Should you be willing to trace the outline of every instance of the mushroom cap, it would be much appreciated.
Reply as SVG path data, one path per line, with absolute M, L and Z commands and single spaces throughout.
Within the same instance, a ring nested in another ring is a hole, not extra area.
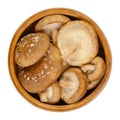
M 89 78 L 90 81 L 95 81 L 101 79 L 105 73 L 106 67 L 104 60 L 100 57 L 97 56 L 91 63 L 95 65 L 95 71 L 91 74 L 90 74 L 88 78 Z
M 61 59 L 59 50 L 51 44 L 50 45 L 48 50 L 42 59 L 40 59 L 40 61 L 35 64 L 31 66 L 26 68 L 18 73 L 18 77 L 20 81 L 23 86 L 28 92 L 35 93 L 39 93 L 46 90 L 50 85 L 56 81 L 61 73 L 62 69 L 62 61 Z
M 25 35 L 17 44 L 15 51 L 15 61 L 19 66 L 23 67 L 27 67 L 34 64 L 35 63 L 41 58 L 42 58 L 44 54 L 45 54 L 48 49 L 50 42 L 49 38 L 46 34 L 42 33 L 31 33 L 26 35 Z
M 88 89 L 91 89 L 95 87 L 99 82 L 104 75 L 105 74 L 106 66 L 104 60 L 100 57 L 98 56 L 94 59 L 93 60 L 90 64 L 87 64 L 81 67 L 81 68 L 84 72 L 85 73 L 87 74 L 88 80 Z
M 68 104 L 71 104 L 77 102 L 84 96 L 87 91 L 87 78 L 85 74 L 78 68 L 75 67 L 71 67 L 66 70 L 64 72 L 61 76 L 59 82 L 59 83 L 61 87 L 61 99 Z
M 50 15 L 43 18 L 39 20 L 35 27 L 35 31 L 43 31 L 49 35 L 50 36 L 52 36 L 52 31 L 56 29 L 58 29 L 64 24 L 69 21 L 71 20 L 66 16 L 57 14 L 53 14 L 55 15 Z
M 89 90 L 95 88 L 100 81 L 102 79 L 100 79 L 96 81 L 90 81 L 88 80 L 87 86 L 87 90 Z
M 60 50 L 62 57 L 65 61 L 69 64 L 73 66 L 81 66 L 87 63 L 88 63 L 97 55 L 99 46 L 98 45 L 98 41 L 96 33 L 93 27 L 88 23 L 84 21 L 80 20 L 74 20 L 76 21 L 71 21 L 62 26 L 60 30 L 57 38 L 57 45 Z
M 39 94 L 40 100 L 43 102 L 53 104 L 57 103 L 60 99 L 61 93 L 61 89 L 58 83 L 59 82 L 57 82 L 53 83 L 50 87 L 49 85 L 49 88 L 48 88 L 43 92 Z

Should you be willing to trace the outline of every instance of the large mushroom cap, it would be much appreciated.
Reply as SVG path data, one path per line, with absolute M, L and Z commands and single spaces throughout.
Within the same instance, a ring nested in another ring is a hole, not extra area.
M 28 91 L 32 93 L 39 93 L 47 89 L 50 85 L 56 81 L 61 73 L 62 69 L 62 61 L 60 55 L 59 50 L 51 44 L 50 45 L 50 46 L 47 52 L 41 60 L 35 64 L 29 67 L 25 68 L 21 71 L 18 73 L 18 77 L 24 88 Z
M 96 33 L 92 26 L 88 23 L 84 21 L 78 20 L 74 21 L 71 21 L 62 26 L 62 27 L 59 32 L 57 39 L 57 45 L 60 50 L 61 54 L 62 54 L 62 58 L 66 61 L 71 65 L 76 66 L 82 66 L 84 64 L 88 63 L 97 55 L 98 51 L 98 41 Z
M 27 67 L 34 64 L 35 63 L 41 58 L 43 57 L 43 56 L 46 52 L 48 50 L 50 41 L 48 36 L 46 34 L 42 33 L 31 33 L 26 35 L 25 35 L 17 44 L 15 51 L 15 61 L 19 66 L 23 67 Z
M 39 94 L 40 100 L 43 102 L 53 104 L 57 103 L 60 99 L 61 93 L 61 89 L 58 83 L 59 82 L 57 82 L 53 83 L 49 88 L 46 88 L 48 89 L 43 92 Z
M 87 78 L 85 74 L 78 68 L 71 67 L 66 70 L 65 71 L 60 78 L 59 83 L 61 87 L 61 97 L 65 103 L 66 102 L 67 104 L 71 104 L 77 102 L 84 96 L 87 91 Z

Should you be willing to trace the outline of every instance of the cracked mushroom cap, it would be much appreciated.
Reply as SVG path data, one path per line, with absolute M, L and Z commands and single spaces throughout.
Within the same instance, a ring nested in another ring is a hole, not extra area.
M 50 46 L 48 50 L 42 59 L 40 59 L 40 61 L 33 65 L 29 67 L 22 69 L 24 70 L 19 71 L 18 76 L 19 79 L 24 88 L 29 92 L 34 93 L 39 93 L 44 91 L 52 84 L 56 81 L 61 73 L 62 69 L 62 61 L 60 55 L 59 50 L 51 44 L 50 45 Z
M 39 95 L 41 102 L 43 102 L 53 104 L 57 103 L 60 99 L 61 94 L 61 90 L 59 85 L 58 82 L 53 83 L 49 88 L 46 88 L 48 89 L 43 92 L 39 94 Z
M 25 35 L 17 44 L 15 51 L 15 61 L 19 66 L 23 67 L 27 67 L 34 64 L 35 63 L 41 58 L 42 58 L 48 49 L 50 42 L 49 38 L 46 34 L 42 33 L 31 33 L 26 35 Z M 38 52 L 39 51 L 41 52 Z
M 98 41 L 96 33 L 92 26 L 88 23 L 84 21 L 78 20 L 74 21 L 71 21 L 62 26 L 59 32 L 57 39 L 57 45 L 60 50 L 62 57 L 67 63 L 73 66 L 81 66 L 85 64 L 90 62 L 93 58 L 94 59 L 98 52 L 98 47 L 99 49 L 98 42 Z
M 99 82 L 104 75 L 105 74 L 106 66 L 104 60 L 100 57 L 97 56 L 94 60 L 93 58 L 93 61 L 89 64 L 87 64 L 81 67 L 81 68 L 84 72 L 85 73 L 87 74 L 88 80 L 88 89 L 91 89 L 95 87 Z
M 39 20 L 35 27 L 35 31 L 42 31 L 49 35 L 51 37 L 52 37 L 54 43 L 56 43 L 57 35 L 58 35 L 58 31 L 61 26 L 67 22 L 71 21 L 70 20 L 67 16 L 61 15 L 57 14 L 59 15 L 50 15 L 43 18 Z
M 86 94 L 87 90 L 87 78 L 85 74 L 78 68 L 72 67 L 71 67 L 66 70 L 65 71 L 60 78 L 59 83 L 61 87 L 61 99 L 68 104 L 76 103 L 77 102 Z

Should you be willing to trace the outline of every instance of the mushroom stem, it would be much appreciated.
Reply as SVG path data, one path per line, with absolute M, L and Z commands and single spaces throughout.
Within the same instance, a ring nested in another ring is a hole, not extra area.
M 84 70 L 82 71 L 88 75 L 94 72 L 95 70 L 95 65 L 91 64 L 87 65 L 89 64 L 84 65 L 81 69 Z
M 42 93 L 38 93 L 39 96 L 41 101 L 44 102 L 53 104 L 58 102 L 60 98 L 61 90 L 59 85 L 58 82 L 56 82 L 54 83 L 43 92 Z
M 54 45 L 58 44 L 57 43 L 58 30 L 59 29 L 53 29 L 52 32 L 52 40 Z
M 47 96 L 45 95 L 48 93 L 44 92 L 46 93 L 42 93 L 40 99 L 42 102 L 47 102 L 48 100 Z

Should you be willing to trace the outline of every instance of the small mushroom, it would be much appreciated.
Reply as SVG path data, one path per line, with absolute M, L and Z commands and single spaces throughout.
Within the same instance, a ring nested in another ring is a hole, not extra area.
M 74 20 L 76 21 L 71 21 L 62 26 L 59 32 L 57 39 L 57 45 L 60 50 L 62 57 L 67 63 L 73 66 L 81 66 L 85 64 L 90 62 L 91 60 L 95 58 L 98 52 L 98 47 L 99 49 L 98 42 L 98 41 L 96 33 L 93 27 L 88 23 L 84 21 L 78 20 Z
M 87 90 L 87 78 L 85 74 L 78 68 L 74 67 L 71 67 L 69 68 L 63 72 L 63 73 L 60 78 L 59 83 L 61 87 L 61 99 L 68 104 L 76 103 L 77 102 L 86 94 Z
M 50 15 L 43 18 L 39 20 L 40 21 L 36 24 L 35 29 L 35 31 L 42 31 L 49 35 L 52 39 L 54 44 L 56 44 L 57 37 L 59 28 L 64 24 L 67 22 L 71 21 L 70 20 L 69 18 L 63 15 L 58 15 L 60 14 L 56 15 Z
M 23 86 L 28 92 L 35 93 L 39 93 L 44 91 L 52 84 L 56 81 L 57 81 L 58 78 L 62 71 L 62 61 L 59 50 L 54 46 L 51 43 L 49 47 L 49 48 L 45 55 L 35 64 L 29 67 L 25 68 L 21 71 L 18 72 L 18 77 L 20 81 Z
M 88 80 L 88 89 L 94 88 L 98 83 L 101 79 L 105 73 L 106 66 L 104 60 L 100 57 L 97 56 L 90 64 L 87 64 L 81 67 L 81 68 L 84 72 L 85 73 L 87 74 Z
M 15 62 L 21 67 L 27 67 L 32 65 L 38 61 L 38 60 L 42 58 L 48 49 L 49 47 L 50 41 L 48 36 L 44 33 L 32 33 L 28 34 L 21 38 L 21 39 L 17 44 L 15 51 Z M 38 52 L 39 51 L 41 52 Z
M 45 92 L 39 93 L 39 95 L 41 102 L 43 102 L 53 104 L 57 103 L 60 99 L 61 94 L 61 90 L 59 85 L 58 82 L 53 83 L 49 88 L 46 89 L 48 90 L 43 91 Z

